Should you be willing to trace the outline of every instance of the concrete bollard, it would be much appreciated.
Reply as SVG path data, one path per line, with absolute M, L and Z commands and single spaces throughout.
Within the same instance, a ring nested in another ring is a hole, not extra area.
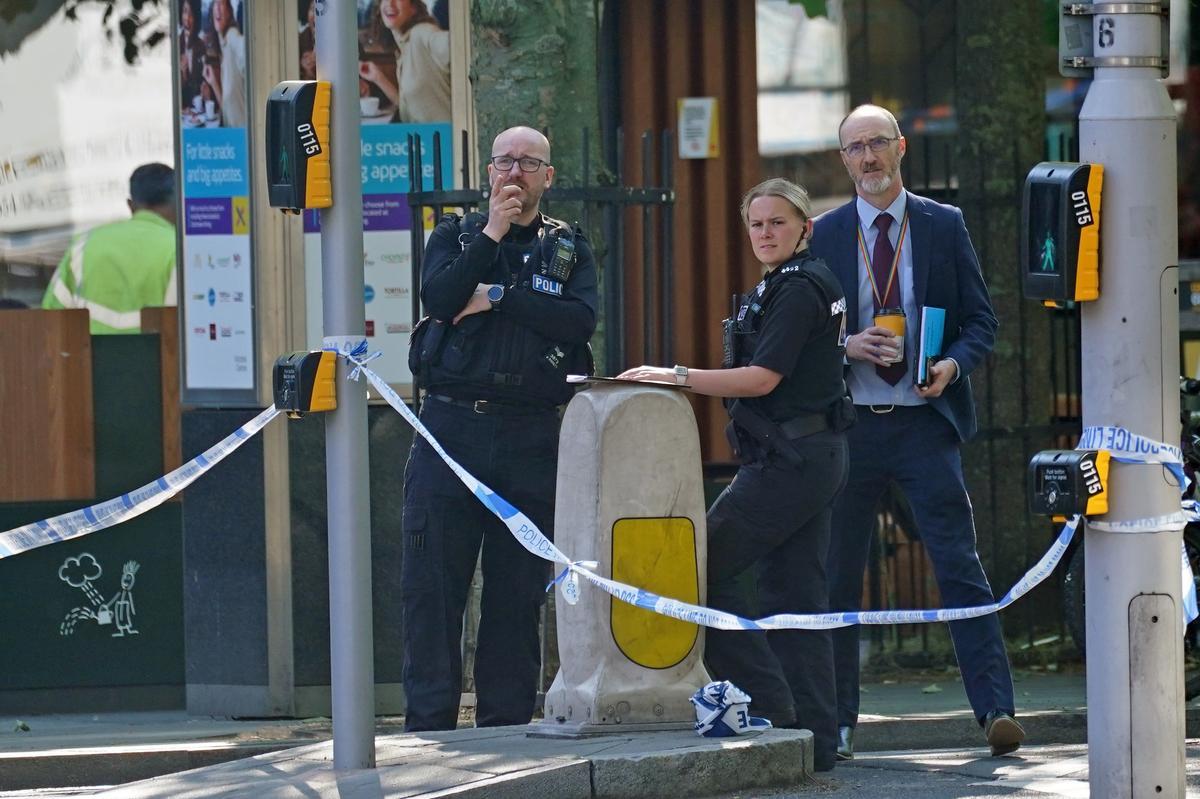
M 676 389 L 601 383 L 576 394 L 566 410 L 561 430 L 554 541 L 570 558 L 598 561 L 597 574 L 665 596 L 702 605 L 705 600 L 706 550 L 705 507 L 696 421 L 688 400 Z M 530 734 L 573 736 L 689 728 L 696 717 L 688 698 L 709 679 L 702 662 L 703 636 L 699 626 L 662 616 L 619 600 L 582 580 L 579 601 L 573 606 L 559 598 L 556 606 L 560 669 L 545 699 L 545 718 Z

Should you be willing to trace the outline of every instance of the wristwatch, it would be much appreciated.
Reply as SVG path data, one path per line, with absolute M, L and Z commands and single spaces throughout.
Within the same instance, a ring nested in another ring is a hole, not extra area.
M 676 384 L 682 386 L 686 386 L 688 378 L 689 371 L 686 366 L 679 365 L 675 365 L 673 369 Z
M 503 285 L 496 284 L 489 287 L 487 291 L 487 297 L 491 305 L 491 310 L 497 310 L 498 305 L 504 297 L 505 289 Z

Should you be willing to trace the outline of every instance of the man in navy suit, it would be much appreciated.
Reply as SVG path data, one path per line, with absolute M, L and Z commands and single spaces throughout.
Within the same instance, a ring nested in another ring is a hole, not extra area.
M 826 262 L 843 286 L 848 303 L 847 381 L 858 412 L 858 423 L 849 431 L 850 477 L 834 509 L 832 538 L 827 562 L 831 611 L 860 609 L 862 582 L 879 498 L 891 482 L 896 483 L 910 502 L 921 538 L 932 561 L 944 607 L 972 607 L 995 601 L 977 554 L 973 516 L 961 468 L 960 445 L 977 431 L 969 377 L 994 345 L 997 320 L 960 210 L 907 192 L 901 184 L 900 165 L 907 146 L 894 116 L 884 108 L 867 104 L 851 111 L 838 128 L 842 159 L 856 188 L 856 199 L 815 219 L 812 251 Z M 1025 733 L 1014 717 L 1013 685 L 999 620 L 992 614 L 949 624 L 967 696 L 994 756 L 1017 750 Z M 834 629 L 840 759 L 851 759 L 859 704 L 859 627 Z M 943 357 L 930 368 L 927 385 L 914 385 L 914 359 L 922 305 L 945 309 Z M 902 311 L 906 323 L 902 337 L 875 322 L 881 310 L 894 321 Z

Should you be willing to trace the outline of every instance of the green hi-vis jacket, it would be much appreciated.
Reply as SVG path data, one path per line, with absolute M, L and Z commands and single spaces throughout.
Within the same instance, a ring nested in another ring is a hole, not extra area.
M 140 209 L 130 219 L 101 226 L 75 237 L 57 268 L 43 298 L 42 307 L 47 309 L 86 308 L 90 314 L 90 330 L 92 334 L 135 334 L 140 332 L 140 311 L 143 307 L 176 306 L 175 252 L 176 240 L 174 227 L 157 213 Z

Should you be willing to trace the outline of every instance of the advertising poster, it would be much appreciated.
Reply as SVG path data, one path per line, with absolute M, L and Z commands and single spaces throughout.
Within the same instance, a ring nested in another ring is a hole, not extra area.
M 446 0 L 428 3 L 419 0 L 358 0 L 362 180 L 364 227 L 365 332 L 371 350 L 384 353 L 371 367 L 391 384 L 411 384 L 407 363 L 408 338 L 412 326 L 411 215 L 406 196 L 410 189 L 408 138 L 411 133 L 421 136 L 423 185 L 432 189 L 434 133 L 441 134 L 442 176 L 448 189 L 452 185 L 453 149 L 451 136 L 450 39 Z M 308 345 L 319 348 L 323 332 L 319 212 L 307 210 L 304 215 Z M 313 0 L 299 0 L 300 76 L 315 80 L 315 41 Z
M 247 118 L 246 44 L 242 34 L 244 0 L 178 0 L 176 39 L 179 67 L 181 142 L 180 164 L 183 199 L 182 328 L 186 367 L 185 386 L 190 391 L 254 390 L 254 351 L 251 256 L 249 221 L 249 171 L 246 124 Z

